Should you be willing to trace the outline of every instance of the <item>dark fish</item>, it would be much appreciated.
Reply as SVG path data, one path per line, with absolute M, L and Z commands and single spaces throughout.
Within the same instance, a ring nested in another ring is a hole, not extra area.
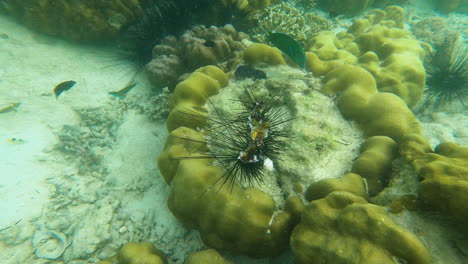
M 234 74 L 236 78 L 242 79 L 251 78 L 255 80 L 261 79 L 265 79 L 267 78 L 266 73 L 251 66 L 247 65 L 240 65 L 236 70 Z
M 284 33 L 276 32 L 267 32 L 267 35 L 272 44 L 290 57 L 297 65 L 303 69 L 305 69 L 306 64 L 306 60 L 305 53 L 304 49 L 300 43 L 290 36 Z
M 215 42 L 212 40 L 208 40 L 204 42 L 203 45 L 207 47 L 213 47 L 215 46 Z
M 21 102 L 15 102 L 17 103 L 12 103 L 0 108 L 0 113 L 7 113 L 13 111 L 18 111 L 17 109 L 21 104 Z
M 331 18 L 335 18 L 339 15 L 341 14 L 336 10 L 332 9 L 330 10 L 329 11 L 329 17 Z
M 54 93 L 56 97 L 57 99 L 59 95 L 65 91 L 66 91 L 72 88 L 76 83 L 75 81 L 71 80 L 67 81 L 65 81 L 57 85 L 54 89 Z
M 129 84 L 120 90 L 119 91 L 109 92 L 109 94 L 119 98 L 124 98 L 131 89 L 135 87 L 137 83 L 135 81 L 131 81 Z
M 4 33 L 0 33 L 0 38 L 4 39 L 8 39 L 10 37 L 8 35 Z

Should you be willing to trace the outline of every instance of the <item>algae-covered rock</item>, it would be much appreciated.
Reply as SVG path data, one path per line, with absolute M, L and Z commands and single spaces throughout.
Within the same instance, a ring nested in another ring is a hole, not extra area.
M 430 264 L 430 253 L 413 234 L 397 225 L 388 217 L 385 208 L 367 203 L 365 199 L 347 192 L 336 191 L 331 193 L 323 199 L 313 201 L 306 206 L 300 224 L 295 227 L 291 239 L 291 246 L 298 263 L 302 264 L 317 263 L 344 264 L 372 264 L 376 263 L 387 264 L 407 263 L 418 264 Z
M 53 0 L 24 0 L 20 1 L 10 0 L 4 0 L 4 5 L 7 11 L 29 27 L 44 33 L 51 35 L 61 36 L 70 40 L 82 42 L 86 42 L 109 39 L 115 37 L 123 28 L 136 20 L 143 12 L 138 0 L 123 1 L 121 0 L 97 1 L 77 0 L 73 1 Z

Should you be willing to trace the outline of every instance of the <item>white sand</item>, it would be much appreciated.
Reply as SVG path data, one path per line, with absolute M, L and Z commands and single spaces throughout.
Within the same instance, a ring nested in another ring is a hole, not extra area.
M 168 210 L 166 204 L 168 187 L 159 175 L 156 166 L 156 158 L 160 152 L 167 133 L 164 122 L 149 120 L 146 115 L 127 109 L 106 92 L 121 89 L 129 79 L 119 68 L 103 68 L 109 65 L 104 49 L 73 44 L 28 30 L 7 17 L 0 16 L 0 32 L 8 35 L 8 39 L 0 39 L 0 105 L 21 102 L 18 110 L 0 114 L 0 230 L 7 228 L 0 233 L 0 258 L 2 263 L 63 263 L 60 258 L 56 260 L 38 259 L 37 255 L 44 256 L 43 250 L 52 245 L 55 249 L 46 253 L 52 256 L 67 247 L 61 258 L 67 263 L 80 263 L 85 260 L 94 261 L 113 255 L 122 244 L 128 241 L 150 240 L 167 253 L 173 261 L 182 260 L 187 253 L 203 247 L 197 232 L 186 230 Z M 102 161 L 90 170 L 78 176 L 80 157 L 77 153 L 66 155 L 53 147 L 60 141 L 57 136 L 65 125 L 80 127 L 81 118 L 76 109 L 90 109 L 86 118 L 103 116 L 118 119 L 110 121 L 118 124 L 115 139 L 99 138 L 99 125 L 83 128 L 90 140 L 107 144 L 111 147 L 90 146 L 92 151 L 103 156 Z M 63 93 L 57 101 L 52 90 L 59 83 L 67 80 L 74 80 L 78 83 L 70 90 Z M 147 93 L 150 88 L 144 75 L 139 77 L 137 86 L 128 96 Z M 24 141 L 17 143 L 9 142 L 12 137 Z M 59 240 L 51 234 L 64 234 Z M 43 236 L 48 238 L 49 242 L 39 241 Z

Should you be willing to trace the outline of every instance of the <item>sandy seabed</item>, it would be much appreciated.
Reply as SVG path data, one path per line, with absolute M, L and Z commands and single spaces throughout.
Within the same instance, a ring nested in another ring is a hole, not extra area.
M 107 67 L 115 63 L 109 60 L 109 50 L 105 48 L 74 44 L 32 31 L 18 24 L 10 17 L 0 16 L 0 32 L 6 38 L 0 38 L 0 108 L 16 103 L 21 103 L 16 110 L 0 114 L 0 262 L 5 264 L 22 263 L 93 263 L 112 256 L 126 242 L 150 241 L 167 254 L 170 263 L 182 263 L 189 253 L 205 248 L 197 231 L 187 229 L 172 215 L 166 204 L 169 188 L 160 175 L 156 165 L 156 160 L 162 150 L 167 133 L 164 119 L 152 118 L 145 111 L 158 114 L 162 107 L 155 104 L 151 87 L 143 73 L 137 77 L 137 85 L 123 101 L 107 94 L 125 87 L 131 77 L 120 67 Z M 292 263 L 292 254 L 288 252 L 274 260 L 254 260 L 249 258 L 227 255 L 231 259 L 243 263 Z M 56 85 L 67 80 L 76 80 L 76 85 L 56 98 L 53 92 Z
M 203 247 L 197 232 L 185 229 L 167 208 L 166 201 L 169 189 L 156 168 L 156 159 L 161 150 L 167 134 L 164 121 L 149 119 L 147 115 L 108 94 L 125 86 L 130 78 L 118 67 L 109 67 L 108 50 L 87 46 L 76 45 L 31 31 L 16 23 L 8 17 L 0 16 L 0 31 L 6 38 L 0 39 L 0 104 L 4 107 L 13 103 L 21 103 L 17 110 L 0 114 L 0 263 L 87 263 L 112 256 L 121 245 L 128 241 L 149 240 L 165 251 L 174 262 L 184 258 L 187 253 Z M 132 96 L 140 96 L 139 106 L 146 104 L 144 100 L 151 89 L 144 75 L 137 79 L 138 84 L 132 92 Z M 56 99 L 53 90 L 56 85 L 66 80 L 75 80 L 76 85 Z

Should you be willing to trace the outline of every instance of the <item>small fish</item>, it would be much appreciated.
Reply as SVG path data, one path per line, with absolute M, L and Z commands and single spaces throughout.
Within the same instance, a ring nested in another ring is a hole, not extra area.
M 136 86 L 138 84 L 134 81 L 131 81 L 129 84 L 120 90 L 119 91 L 109 92 L 109 94 L 119 98 L 125 98 L 128 92 Z
M 7 34 L 3 33 L 0 32 L 0 38 L 4 39 L 8 39 L 9 37 Z
M 290 57 L 297 65 L 303 69 L 305 69 L 306 64 L 306 60 L 305 53 L 304 49 L 300 43 L 290 36 L 284 33 L 278 32 L 268 32 L 267 30 L 267 35 L 272 44 Z
M 7 142 L 14 143 L 24 143 L 24 140 L 20 138 L 16 138 L 15 137 L 7 139 Z
M 241 79 L 251 78 L 254 80 L 265 79 L 267 78 L 266 73 L 251 66 L 247 65 L 242 65 L 238 67 L 235 72 L 234 75 L 236 78 Z
M 73 87 L 76 83 L 76 81 L 70 80 L 69 81 L 65 81 L 57 85 L 53 90 L 56 97 L 57 99 L 59 95 L 65 91 L 67 91 Z
M 207 47 L 215 47 L 216 44 L 215 43 L 213 40 L 208 40 L 204 42 L 203 45 Z
M 20 101 L 15 103 L 9 104 L 6 106 L 2 108 L 0 108 L 0 113 L 5 113 L 13 111 L 18 111 L 17 109 L 19 105 L 21 105 Z

